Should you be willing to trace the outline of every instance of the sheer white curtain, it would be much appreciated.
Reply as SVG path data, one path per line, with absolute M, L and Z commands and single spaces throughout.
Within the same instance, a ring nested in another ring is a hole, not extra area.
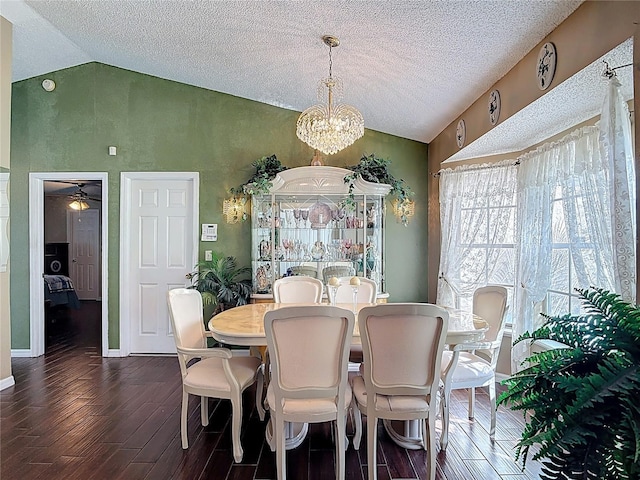
M 616 254 L 614 248 L 615 222 L 622 221 L 631 228 L 632 218 L 616 219 L 612 217 L 611 205 L 615 204 L 613 191 L 610 187 L 610 171 L 606 156 L 601 155 L 599 127 L 584 127 L 568 135 L 559 142 L 545 145 L 521 157 L 518 174 L 519 242 L 516 281 L 516 313 L 514 325 L 514 338 L 525 332 L 539 327 L 544 320 L 538 313 L 554 278 L 558 278 L 557 270 L 553 264 L 555 257 L 554 244 L 568 243 L 573 268 L 571 286 L 583 288 L 594 286 L 616 291 Z M 529 353 L 526 343 L 520 343 L 513 348 L 513 368 L 517 369 Z
M 486 278 L 498 280 L 504 277 L 511 284 L 513 280 L 513 249 L 489 248 L 495 245 L 514 243 L 513 232 L 515 209 L 505 207 L 514 205 L 516 188 L 516 169 L 513 159 L 490 165 L 470 165 L 440 171 L 440 189 L 441 241 L 440 268 L 437 292 L 437 304 L 458 307 L 460 297 L 470 297 L 475 289 L 486 284 Z
M 608 186 L 611 194 L 612 233 L 614 252 L 614 268 L 615 290 L 623 299 L 636 303 L 635 238 L 636 213 L 635 208 L 635 169 L 630 117 L 627 104 L 621 96 L 619 80 L 614 76 L 610 79 L 600 121 L 600 141 L 602 155 L 608 167 Z

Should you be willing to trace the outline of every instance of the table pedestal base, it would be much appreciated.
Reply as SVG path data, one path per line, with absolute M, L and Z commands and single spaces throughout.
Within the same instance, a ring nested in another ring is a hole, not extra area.
M 421 425 L 419 420 L 414 420 L 400 421 L 383 419 L 383 424 L 386 431 L 395 443 L 404 448 L 409 449 L 416 450 L 424 448 Z
M 308 432 L 308 423 L 303 423 L 285 422 L 285 449 L 288 450 L 298 447 L 305 439 Z M 272 428 L 273 427 L 270 419 L 265 432 L 267 442 L 270 447 L 271 451 L 275 451 L 275 447 Z

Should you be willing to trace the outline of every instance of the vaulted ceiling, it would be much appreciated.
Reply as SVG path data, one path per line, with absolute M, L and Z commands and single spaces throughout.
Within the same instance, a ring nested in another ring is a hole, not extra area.
M 509 70 L 580 5 L 583 0 L 419 1 L 402 0 L 314 1 L 112 0 L 1 0 L 0 14 L 14 24 L 13 81 L 17 81 L 87 62 L 95 61 L 238 96 L 300 112 L 316 102 L 317 82 L 329 73 L 328 47 L 320 40 L 324 33 L 339 37 L 341 45 L 333 50 L 333 74 L 344 81 L 344 101 L 361 110 L 367 128 L 428 143 Z M 474 156 L 519 149 L 548 134 L 549 124 L 585 120 L 597 113 L 602 95 L 594 95 L 593 88 L 601 88 L 601 65 L 593 65 L 590 77 L 568 80 L 564 93 L 555 88 L 564 100 L 562 112 L 529 113 L 519 121 L 515 115 L 494 137 L 475 144 Z M 628 44 L 613 62 L 630 60 L 631 48 Z

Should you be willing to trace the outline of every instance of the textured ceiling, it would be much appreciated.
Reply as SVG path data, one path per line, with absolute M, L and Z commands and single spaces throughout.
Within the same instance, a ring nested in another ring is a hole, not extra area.
M 316 83 L 328 73 L 328 48 L 320 41 L 323 33 L 338 36 L 342 44 L 333 51 L 333 73 L 344 81 L 344 102 L 356 106 L 363 114 L 367 128 L 428 143 L 580 5 L 581 0 L 383 1 L 300 1 L 108 0 L 1 0 L 0 14 L 14 24 L 14 82 L 78 64 L 95 61 L 299 111 L 316 102 Z M 514 148 L 499 139 L 478 151 L 483 155 Z M 520 125 L 509 127 L 506 121 L 504 128 L 519 133 L 519 143 L 527 143 L 526 135 L 535 136 Z M 538 117 L 529 128 L 540 130 Z M 594 111 L 593 106 L 566 107 Z M 544 116 L 546 124 L 554 121 L 553 114 Z

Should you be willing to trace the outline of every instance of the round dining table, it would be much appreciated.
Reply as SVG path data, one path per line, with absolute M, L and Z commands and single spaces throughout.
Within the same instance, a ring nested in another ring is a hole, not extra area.
M 285 307 L 298 306 L 307 306 L 311 304 L 279 303 L 258 303 L 239 306 L 221 312 L 211 318 L 208 325 L 212 337 L 220 343 L 228 345 L 255 347 L 265 347 L 267 343 L 264 327 L 264 316 L 266 312 Z M 446 342 L 449 348 L 457 344 L 468 342 L 475 342 L 482 339 L 489 326 L 481 317 L 460 310 L 447 307 L 442 307 L 449 312 L 449 318 Z M 400 446 L 410 449 L 417 449 L 422 448 L 422 433 L 419 421 L 411 421 L 397 422 L 384 420 L 384 427 L 392 439 Z M 307 424 L 295 426 L 291 425 L 287 437 L 287 448 L 294 448 L 303 442 L 307 432 Z M 356 305 L 352 304 L 340 304 L 335 305 L 357 313 L 363 307 L 372 306 L 377 304 L 362 303 Z M 361 344 L 358 321 L 356 321 L 351 344 Z

